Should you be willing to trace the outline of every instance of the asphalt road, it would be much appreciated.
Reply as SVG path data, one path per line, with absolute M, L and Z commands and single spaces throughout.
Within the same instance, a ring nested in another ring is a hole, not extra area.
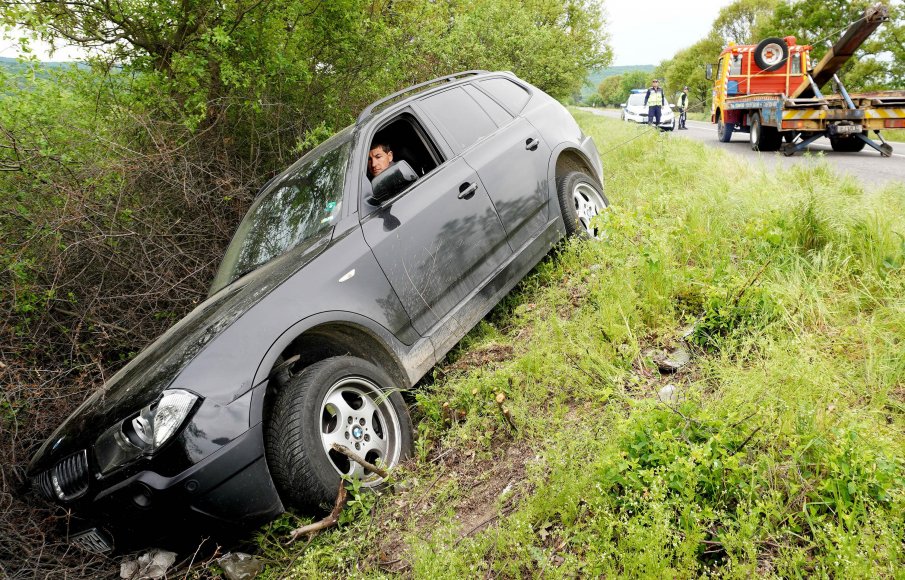
M 879 186 L 892 182 L 905 182 L 905 143 L 890 142 L 893 147 L 892 157 L 884 158 L 875 150 L 869 147 L 858 153 L 838 153 L 833 151 L 827 138 L 822 138 L 811 144 L 806 150 L 814 153 L 821 152 L 825 154 L 818 157 L 810 156 L 806 157 L 803 153 L 797 153 L 791 157 L 787 157 L 778 152 L 758 152 L 751 149 L 747 133 L 734 134 L 730 143 L 720 143 L 717 139 L 716 126 L 710 123 L 688 120 L 687 124 L 688 130 L 675 132 L 671 135 L 698 140 L 708 145 L 735 153 L 755 165 L 759 164 L 771 169 L 790 167 L 794 164 L 815 164 L 825 160 L 841 173 L 849 174 L 868 184 Z M 582 109 L 602 116 L 620 118 L 620 111 L 584 108 Z

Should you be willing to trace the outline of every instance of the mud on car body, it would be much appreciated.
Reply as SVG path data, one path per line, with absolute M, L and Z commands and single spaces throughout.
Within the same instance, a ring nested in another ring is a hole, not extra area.
M 310 152 L 264 186 L 238 228 L 213 283 L 207 300 L 144 350 L 80 406 L 42 445 L 28 468 L 38 494 L 73 511 L 70 540 L 89 550 L 102 551 L 252 527 L 270 521 L 288 508 L 305 508 L 333 500 L 342 475 L 362 477 L 365 486 L 380 486 L 382 480 L 335 450 L 338 445 L 372 462 L 392 467 L 413 451 L 412 424 L 400 391 L 411 387 L 535 266 L 564 234 L 593 235 L 592 217 L 606 207 L 600 159 L 594 144 L 556 100 L 509 73 L 469 71 L 408 88 L 366 107 L 356 122 Z M 378 141 L 392 145 L 393 165 L 372 180 L 367 177 L 368 150 Z

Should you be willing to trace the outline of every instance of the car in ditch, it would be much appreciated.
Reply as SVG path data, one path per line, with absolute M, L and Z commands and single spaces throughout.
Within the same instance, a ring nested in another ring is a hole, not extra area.
M 594 143 L 559 102 L 509 72 L 466 71 L 410 87 L 367 106 L 355 122 L 316 147 L 262 188 L 235 233 L 205 301 L 130 361 L 72 413 L 34 454 L 28 470 L 34 491 L 73 513 L 68 540 L 89 551 L 108 552 L 251 528 L 270 521 L 289 508 L 306 509 L 334 501 L 342 476 L 359 477 L 365 487 L 381 486 L 383 478 L 364 469 L 351 455 L 391 469 L 413 452 L 413 426 L 401 391 L 412 387 L 566 235 L 595 236 L 593 217 L 607 207 L 600 158 Z
M 645 124 L 649 123 L 648 114 L 648 108 L 644 103 L 644 99 L 646 91 L 642 89 L 633 89 L 628 98 L 626 103 L 622 104 L 621 120 L 625 121 Z M 676 119 L 675 114 L 669 102 L 664 100 L 664 104 L 661 110 L 661 118 L 658 127 L 662 130 L 670 131 L 675 129 Z

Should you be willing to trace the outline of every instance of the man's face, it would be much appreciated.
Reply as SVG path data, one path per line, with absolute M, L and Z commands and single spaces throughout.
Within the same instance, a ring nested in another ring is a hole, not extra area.
M 368 170 L 371 177 L 375 177 L 389 167 L 393 159 L 393 155 L 392 151 L 385 152 L 382 147 L 378 146 L 369 151 Z
M 659 88 L 659 84 L 658 81 L 653 81 L 652 86 L 655 89 Z

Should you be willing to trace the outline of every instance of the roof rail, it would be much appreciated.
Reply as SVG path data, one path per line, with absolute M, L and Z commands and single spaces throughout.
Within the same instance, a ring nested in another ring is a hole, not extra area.
M 452 82 L 468 76 L 471 76 L 490 72 L 485 70 L 470 70 L 437 78 L 414 85 L 371 103 L 361 112 L 357 119 L 356 123 L 360 123 L 373 112 L 377 108 L 396 98 L 434 84 L 442 82 Z

